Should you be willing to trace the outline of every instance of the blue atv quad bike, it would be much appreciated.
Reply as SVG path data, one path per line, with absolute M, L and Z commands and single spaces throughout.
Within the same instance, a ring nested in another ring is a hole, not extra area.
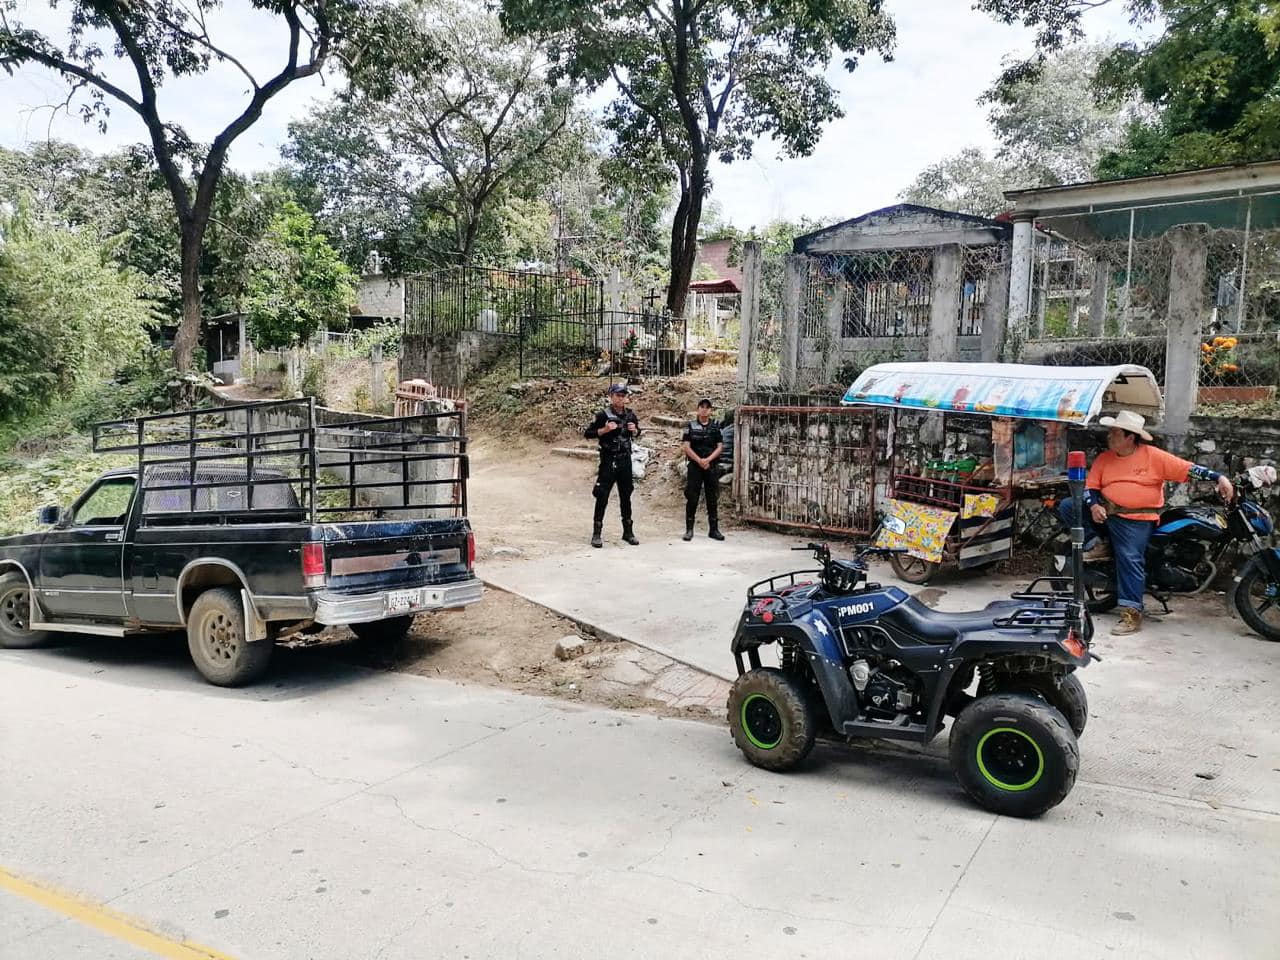
M 867 558 L 891 552 L 864 547 L 851 559 L 833 559 L 826 544 L 808 544 L 822 569 L 790 572 L 752 585 L 732 643 L 739 675 L 728 697 L 728 719 L 736 744 L 753 765 L 785 772 L 805 759 L 818 739 L 878 738 L 929 743 L 942 729 L 947 717 L 955 717 L 950 736 L 950 764 L 961 786 L 978 804 L 1002 814 L 1032 818 L 1060 803 L 1072 789 L 1079 765 L 1078 739 L 1084 731 L 1088 714 L 1086 695 L 1074 671 L 1089 664 L 1093 627 L 1086 605 L 1073 599 L 1070 578 L 1041 578 L 1007 601 L 995 601 L 980 611 L 957 613 L 936 612 L 897 588 L 867 582 Z M 765 645 L 776 645 L 779 667 L 763 667 L 760 652 Z

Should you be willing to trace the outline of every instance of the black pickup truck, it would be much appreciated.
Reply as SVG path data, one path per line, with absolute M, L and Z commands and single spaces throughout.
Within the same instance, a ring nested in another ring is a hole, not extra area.
M 228 686 L 249 683 L 267 669 L 275 640 L 328 625 L 348 625 L 361 637 L 403 636 L 419 612 L 463 607 L 482 598 L 482 585 L 473 572 L 474 539 L 466 513 L 465 413 L 457 411 L 318 426 L 314 401 L 237 405 L 95 425 L 95 451 L 136 455 L 136 463 L 106 472 L 68 508 L 45 507 L 40 514 L 45 531 L 0 540 L 0 647 L 35 647 L 54 631 L 120 636 L 185 629 L 194 666 L 211 683 Z

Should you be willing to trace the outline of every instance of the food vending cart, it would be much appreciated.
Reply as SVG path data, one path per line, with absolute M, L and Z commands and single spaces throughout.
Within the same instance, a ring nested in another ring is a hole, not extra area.
M 1158 422 L 1164 409 L 1159 385 L 1149 369 L 1135 365 L 1084 367 L 935 362 L 880 363 L 865 369 L 844 395 L 843 405 L 882 407 L 892 411 L 888 436 L 889 494 L 875 544 L 906 551 L 891 558 L 896 574 L 911 583 L 927 583 L 944 564 L 966 569 L 985 567 L 1011 556 L 1017 525 L 1017 503 L 1066 485 L 1067 430 L 1088 427 L 1102 414 L 1126 408 Z M 940 415 L 942 458 L 922 459 L 919 445 L 911 442 L 922 430 L 922 414 Z

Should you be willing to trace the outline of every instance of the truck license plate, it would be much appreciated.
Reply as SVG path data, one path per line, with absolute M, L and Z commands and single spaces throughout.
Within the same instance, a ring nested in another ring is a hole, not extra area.
M 396 613 L 408 611 L 423 605 L 422 590 L 414 590 L 394 591 L 387 594 L 387 613 Z

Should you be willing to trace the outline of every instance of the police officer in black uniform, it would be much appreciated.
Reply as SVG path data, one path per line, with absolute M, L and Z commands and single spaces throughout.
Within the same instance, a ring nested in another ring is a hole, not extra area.
M 710 538 L 721 541 L 725 539 L 718 526 L 718 498 L 720 470 L 717 462 L 723 450 L 723 440 L 720 423 L 711 419 L 713 406 L 710 398 L 702 398 L 697 404 L 697 418 L 688 422 L 683 435 L 683 450 L 688 460 L 688 471 L 685 491 L 686 499 L 686 530 L 682 540 L 692 541 L 694 524 L 700 497 L 705 489 Z
M 635 412 L 626 406 L 629 390 L 625 384 L 612 384 L 608 391 L 610 405 L 597 414 L 584 430 L 584 437 L 598 440 L 600 456 L 598 475 L 594 489 L 595 503 L 591 544 L 597 548 L 602 547 L 602 526 L 611 490 L 616 483 L 618 491 L 624 542 L 633 545 L 640 544 L 633 531 L 631 496 L 634 488 L 632 468 L 632 442 L 642 434 Z

